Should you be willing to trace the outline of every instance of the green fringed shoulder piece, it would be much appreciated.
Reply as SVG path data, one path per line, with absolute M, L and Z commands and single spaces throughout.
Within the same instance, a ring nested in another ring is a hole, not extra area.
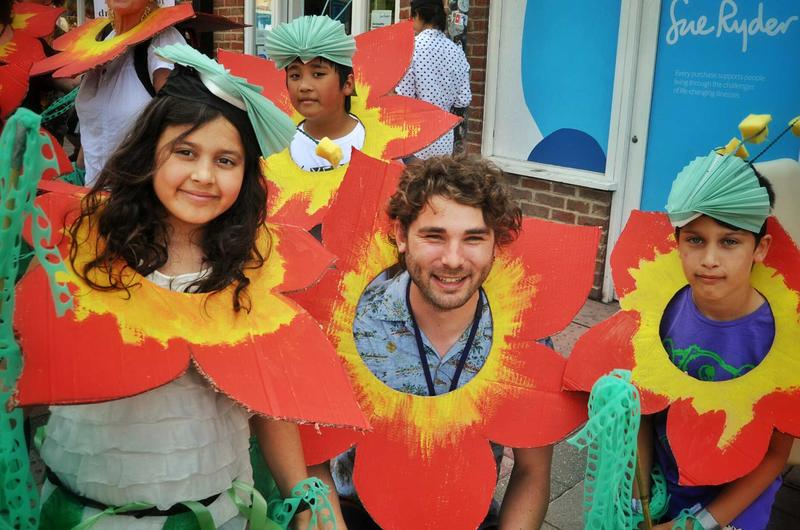
M 353 37 L 346 34 L 344 25 L 340 22 L 325 16 L 310 15 L 298 18 L 289 23 L 279 25 L 267 34 L 265 48 L 268 57 L 275 62 L 279 69 L 283 69 L 297 59 L 306 63 L 317 57 L 322 57 L 338 64 L 352 67 L 352 57 L 356 49 L 355 41 Z
M 593 386 L 589 401 L 589 421 L 575 436 L 568 439 L 569 443 L 580 449 L 588 449 L 588 454 L 584 488 L 584 507 L 585 529 L 598 530 L 628 530 L 634 528 L 635 522 L 631 502 L 637 451 L 637 438 L 640 420 L 640 407 L 638 390 L 630 383 L 630 371 L 616 370 L 600 378 Z
M 733 155 L 719 155 L 713 151 L 704 157 L 698 157 L 683 168 L 674 181 L 667 201 L 666 210 L 673 226 L 682 227 L 703 214 L 747 231 L 758 233 L 770 212 L 769 198 L 766 189 L 760 186 L 753 168 L 746 162 Z
M 33 203 L 40 178 L 47 171 L 58 171 L 53 148 L 49 138 L 39 133 L 41 117 L 25 109 L 19 109 L 7 122 L 0 137 L 0 366 L 0 421 L 0 527 L 25 530 L 38 528 L 39 497 L 31 476 L 23 426 L 24 420 L 22 410 L 13 406 L 13 392 L 22 367 L 21 353 L 13 334 L 14 284 L 18 269 L 22 242 L 21 234 L 25 217 L 31 215 L 35 254 L 48 273 L 55 305 L 59 314 L 63 314 L 73 303 L 66 285 L 57 283 L 55 276 L 57 271 L 66 270 L 56 250 L 46 248 L 50 240 L 50 225 L 44 213 Z

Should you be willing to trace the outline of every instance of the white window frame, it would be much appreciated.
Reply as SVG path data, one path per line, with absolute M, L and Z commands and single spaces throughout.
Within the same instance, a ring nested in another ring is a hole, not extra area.
M 642 2 L 635 0 L 621 0 L 619 28 L 605 173 L 600 173 L 515 159 L 494 155 L 494 130 L 497 118 L 495 111 L 499 73 L 501 19 L 503 0 L 493 0 L 490 4 L 484 116 L 481 153 L 506 171 L 520 175 L 612 192 L 603 292 L 603 301 L 611 301 L 614 295 L 609 263 L 611 251 L 631 211 L 640 206 L 654 72 L 661 0 Z
M 504 0 L 494 0 L 490 4 L 484 115 L 481 152 L 505 170 L 516 174 L 603 190 L 617 190 L 620 184 L 618 159 L 620 154 L 624 152 L 630 137 L 625 129 L 630 119 L 625 111 L 631 104 L 625 99 L 629 96 L 624 75 L 632 59 L 627 55 L 635 53 L 624 45 L 628 41 L 630 29 L 627 23 L 632 11 L 636 11 L 639 2 L 635 0 L 622 0 L 620 11 L 620 22 L 610 120 L 605 173 L 601 173 L 509 158 L 495 155 L 494 132 L 497 118 L 495 110 L 499 73 L 501 18 Z

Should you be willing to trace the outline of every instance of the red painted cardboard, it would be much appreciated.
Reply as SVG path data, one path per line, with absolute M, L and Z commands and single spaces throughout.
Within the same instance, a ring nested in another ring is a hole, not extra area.
M 430 144 L 458 124 L 459 118 L 429 103 L 391 93 L 410 65 L 414 43 L 413 27 L 409 21 L 366 32 L 355 37 L 357 49 L 353 58 L 356 95 L 351 97 L 351 112 L 361 120 L 367 132 L 361 152 L 376 159 L 391 160 L 410 155 Z M 311 172 L 300 169 L 293 161 L 287 149 L 268 158 L 261 165 L 268 182 L 268 217 L 274 221 L 303 227 L 309 229 L 321 223 L 345 174 L 346 165 L 324 172 Z M 219 50 L 218 55 L 220 61 L 235 74 L 263 87 L 263 93 L 298 123 L 304 118 L 292 107 L 286 87 L 285 72 L 277 69 L 274 63 L 257 57 Z
M 490 441 L 513 447 L 539 447 L 557 442 L 586 420 L 586 398 L 560 391 L 565 360 L 558 353 L 534 341 L 562 330 L 583 304 L 592 283 L 599 231 L 596 227 L 579 227 L 526 218 L 519 239 L 498 251 L 492 271 L 484 286 L 493 313 L 493 345 L 485 366 L 472 380 L 455 391 L 435 397 L 416 396 L 392 390 L 372 374 L 356 351 L 352 330 L 355 307 L 365 287 L 376 275 L 397 261 L 397 253 L 388 238 L 391 225 L 384 212 L 387 199 L 394 192 L 401 166 L 375 160 L 355 151 L 345 178 L 322 225 L 323 245 L 339 257 L 335 270 L 324 276 L 317 286 L 294 297 L 320 321 L 339 354 L 373 430 L 362 435 L 337 429 L 301 430 L 308 463 L 325 461 L 353 444 L 357 445 L 354 478 L 359 497 L 376 522 L 384 529 L 475 529 L 487 512 L 495 484 L 496 472 Z
M 314 283 L 333 261 L 333 256 L 302 229 L 270 224 L 260 237 L 261 252 L 269 258 L 261 268 L 248 270 L 251 311 L 231 311 L 232 286 L 214 295 L 180 293 L 162 289 L 128 269 L 121 273 L 129 288 L 128 292 L 92 290 L 74 271 L 93 256 L 94 232 L 82 230 L 79 237 L 88 242 L 79 246 L 74 269 L 68 255 L 68 237 L 62 237 L 62 227 L 74 218 L 80 198 L 74 187 L 54 182 L 45 184 L 58 191 L 43 194 L 37 200 L 55 227 L 52 244 L 57 244 L 68 271 L 59 278 L 67 283 L 74 298 L 74 307 L 62 318 L 56 316 L 44 270 L 36 267 L 17 286 L 17 302 L 14 324 L 24 356 L 24 366 L 15 392 L 18 405 L 90 403 L 131 396 L 161 386 L 182 374 L 192 363 L 215 388 L 255 413 L 301 423 L 314 423 L 363 429 L 369 426 L 353 397 L 351 386 L 332 347 L 316 323 L 305 311 L 281 293 L 302 289 Z M 92 278 L 102 283 L 102 274 Z
M 52 45 L 59 53 L 36 62 L 32 67 L 31 76 L 52 72 L 54 78 L 77 76 L 93 68 L 104 64 L 119 56 L 130 47 L 147 40 L 169 27 L 194 16 L 191 3 L 183 3 L 174 6 L 156 9 L 141 22 L 129 31 L 105 40 L 98 40 L 99 33 L 111 22 L 106 18 L 98 18 L 89 21 L 54 40 Z
M 659 337 L 659 326 L 665 308 L 676 292 L 688 284 L 682 271 L 671 224 L 665 214 L 633 211 L 611 257 L 612 272 L 620 300 L 621 311 L 591 329 L 579 339 L 570 356 L 564 378 L 565 388 L 588 392 L 596 379 L 615 368 L 632 370 L 632 382 L 639 389 L 643 414 L 652 414 L 668 408 L 667 435 L 679 468 L 680 482 L 687 485 L 706 485 L 727 483 L 749 473 L 763 460 L 773 428 L 800 437 L 800 360 L 796 354 L 800 333 L 798 314 L 800 295 L 800 254 L 797 247 L 775 218 L 768 219 L 768 232 L 773 239 L 766 261 L 753 267 L 751 282 L 768 300 L 776 323 L 776 337 L 765 359 L 754 369 L 741 377 L 721 382 L 699 381 L 682 372 L 671 363 Z

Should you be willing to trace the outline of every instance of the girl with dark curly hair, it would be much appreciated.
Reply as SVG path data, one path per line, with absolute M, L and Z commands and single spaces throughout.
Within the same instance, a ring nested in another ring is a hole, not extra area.
M 254 305 L 248 292 L 248 270 L 261 268 L 270 253 L 265 219 L 266 189 L 259 168 L 259 157 L 286 147 L 295 129 L 291 121 L 248 84 L 227 74 L 219 65 L 182 46 L 158 50 L 163 57 L 195 68 L 177 65 L 163 89 L 147 107 L 120 148 L 111 157 L 93 188 L 81 201 L 82 210 L 70 229 L 70 266 L 96 296 L 120 293 L 134 302 L 138 285 L 147 280 L 164 289 L 219 297 L 232 292 L 229 312 L 249 312 Z M 40 528 L 72 528 L 91 517 L 99 528 L 138 530 L 161 528 L 215 528 L 243 530 L 247 522 L 231 492 L 240 482 L 253 483 L 249 451 L 249 411 L 213 388 L 193 364 L 183 375 L 160 387 L 133 396 L 101 403 L 53 407 L 41 453 L 48 469 Z M 287 497 L 294 484 L 308 477 L 296 424 L 260 416 L 253 418 L 253 428 L 281 493 Z M 225 311 L 227 303 L 214 305 L 213 312 Z

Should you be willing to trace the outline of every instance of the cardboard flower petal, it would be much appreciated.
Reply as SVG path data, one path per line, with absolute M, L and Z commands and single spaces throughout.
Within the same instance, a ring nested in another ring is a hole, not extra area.
M 23 66 L 16 64 L 5 64 L 0 66 L 0 119 L 4 119 L 12 113 L 22 102 L 25 98 L 28 88 L 29 81 L 28 70 L 29 66 Z
M 620 312 L 590 330 L 579 339 L 570 356 L 564 378 L 566 389 L 589 391 L 596 379 L 616 368 L 632 370 L 632 383 L 640 390 L 643 414 L 652 414 L 668 407 L 667 436 L 678 465 L 681 484 L 706 485 L 727 483 L 750 472 L 763 459 L 774 427 L 793 436 L 800 436 L 800 419 L 796 412 L 800 406 L 800 361 L 795 349 L 800 340 L 798 313 L 800 306 L 800 251 L 775 218 L 768 218 L 768 232 L 774 240 L 764 263 L 754 265 L 750 283 L 768 300 L 775 320 L 775 339 L 767 355 L 759 365 L 741 377 L 720 382 L 702 381 L 685 374 L 671 362 L 658 333 L 665 308 L 676 293 L 687 284 L 680 262 L 671 224 L 665 214 L 634 211 L 612 253 L 611 263 L 614 280 L 620 299 Z
M 22 103 L 28 90 L 30 66 L 45 57 L 43 46 L 39 39 L 52 33 L 57 19 L 64 10 L 32 3 L 21 2 L 13 4 L 11 28 L 12 36 L 10 40 L 0 46 L 0 119 L 5 119 Z
M 248 270 L 251 311 L 232 312 L 230 308 L 233 286 L 214 295 L 180 293 L 159 288 L 129 269 L 122 272 L 130 292 L 93 290 L 76 275 L 70 264 L 58 280 L 66 282 L 73 297 L 73 308 L 59 319 L 52 303 L 42 303 L 48 299 L 49 289 L 45 272 L 38 267 L 18 284 L 15 322 L 24 356 L 24 366 L 16 391 L 19 405 L 88 403 L 126 397 L 158 387 L 180 376 L 192 362 L 214 387 L 253 412 L 290 421 L 367 428 L 367 422 L 352 397 L 351 387 L 334 350 L 314 320 L 281 292 L 299 290 L 315 282 L 334 258 L 301 229 L 270 224 L 259 240 L 262 254 L 269 257 L 261 268 Z M 37 200 L 51 220 L 67 225 L 77 210 L 79 198 L 62 185 L 66 193 L 46 193 Z M 80 235 L 82 241 L 76 259 L 76 268 L 94 257 L 92 234 L 86 229 Z M 68 237 L 57 233 L 53 239 L 68 264 Z M 96 274 L 92 281 L 103 283 L 103 274 Z M 80 340 L 89 334 L 93 340 Z
M 384 160 L 391 160 L 412 154 L 433 142 L 455 126 L 460 119 L 431 104 L 403 96 L 389 94 L 405 73 L 411 61 L 414 43 L 413 27 L 409 21 L 370 31 L 355 37 L 356 51 L 353 60 L 356 94 L 351 97 L 351 112 L 359 118 L 366 129 L 365 142 L 361 150 L 365 155 Z M 268 216 L 274 221 L 310 228 L 320 223 L 344 177 L 346 165 L 324 172 L 310 172 L 300 169 L 291 158 L 288 149 L 268 158 L 261 164 L 269 184 Z M 263 87 L 263 93 L 298 123 L 304 118 L 292 107 L 286 87 L 285 72 L 276 68 L 275 63 L 255 57 L 219 50 L 219 60 L 235 74 Z
M 53 72 L 53 78 L 73 77 L 110 61 L 125 52 L 128 48 L 146 40 L 181 21 L 191 18 L 194 14 L 191 3 L 185 3 L 174 6 L 156 9 L 134 28 L 124 33 L 105 40 L 100 39 L 99 35 L 110 22 L 108 18 L 99 18 L 89 21 L 53 41 L 53 48 L 61 52 L 33 64 L 31 75 Z
M 0 46 L 0 63 L 32 63 L 45 57 L 44 50 L 39 39 L 50 35 L 53 31 L 58 17 L 63 13 L 64 9 L 26 2 L 20 2 L 13 5 L 11 28 L 13 32 L 12 39 Z
M 352 380 L 356 395 L 374 430 L 363 435 L 338 429 L 302 430 L 307 461 L 320 463 L 357 443 L 354 480 L 361 501 L 379 525 L 385 529 L 432 528 L 464 529 L 477 527 L 489 508 L 497 474 L 489 440 L 514 447 L 534 447 L 555 443 L 586 419 L 586 403 L 583 397 L 559 391 L 565 361 L 559 354 L 534 341 L 564 327 L 581 307 L 591 285 L 599 233 L 596 228 L 570 226 L 526 218 L 519 240 L 500 251 L 484 287 L 493 315 L 493 345 L 485 365 L 473 379 L 457 390 L 434 397 L 411 395 L 391 389 L 374 376 L 360 358 L 353 336 L 353 322 L 358 301 L 370 280 L 397 261 L 396 249 L 389 241 L 390 222 L 383 212 L 388 197 L 394 192 L 401 165 L 374 160 L 355 150 L 347 174 L 322 227 L 323 244 L 338 257 L 337 267 L 314 288 L 295 297 L 322 323 Z

